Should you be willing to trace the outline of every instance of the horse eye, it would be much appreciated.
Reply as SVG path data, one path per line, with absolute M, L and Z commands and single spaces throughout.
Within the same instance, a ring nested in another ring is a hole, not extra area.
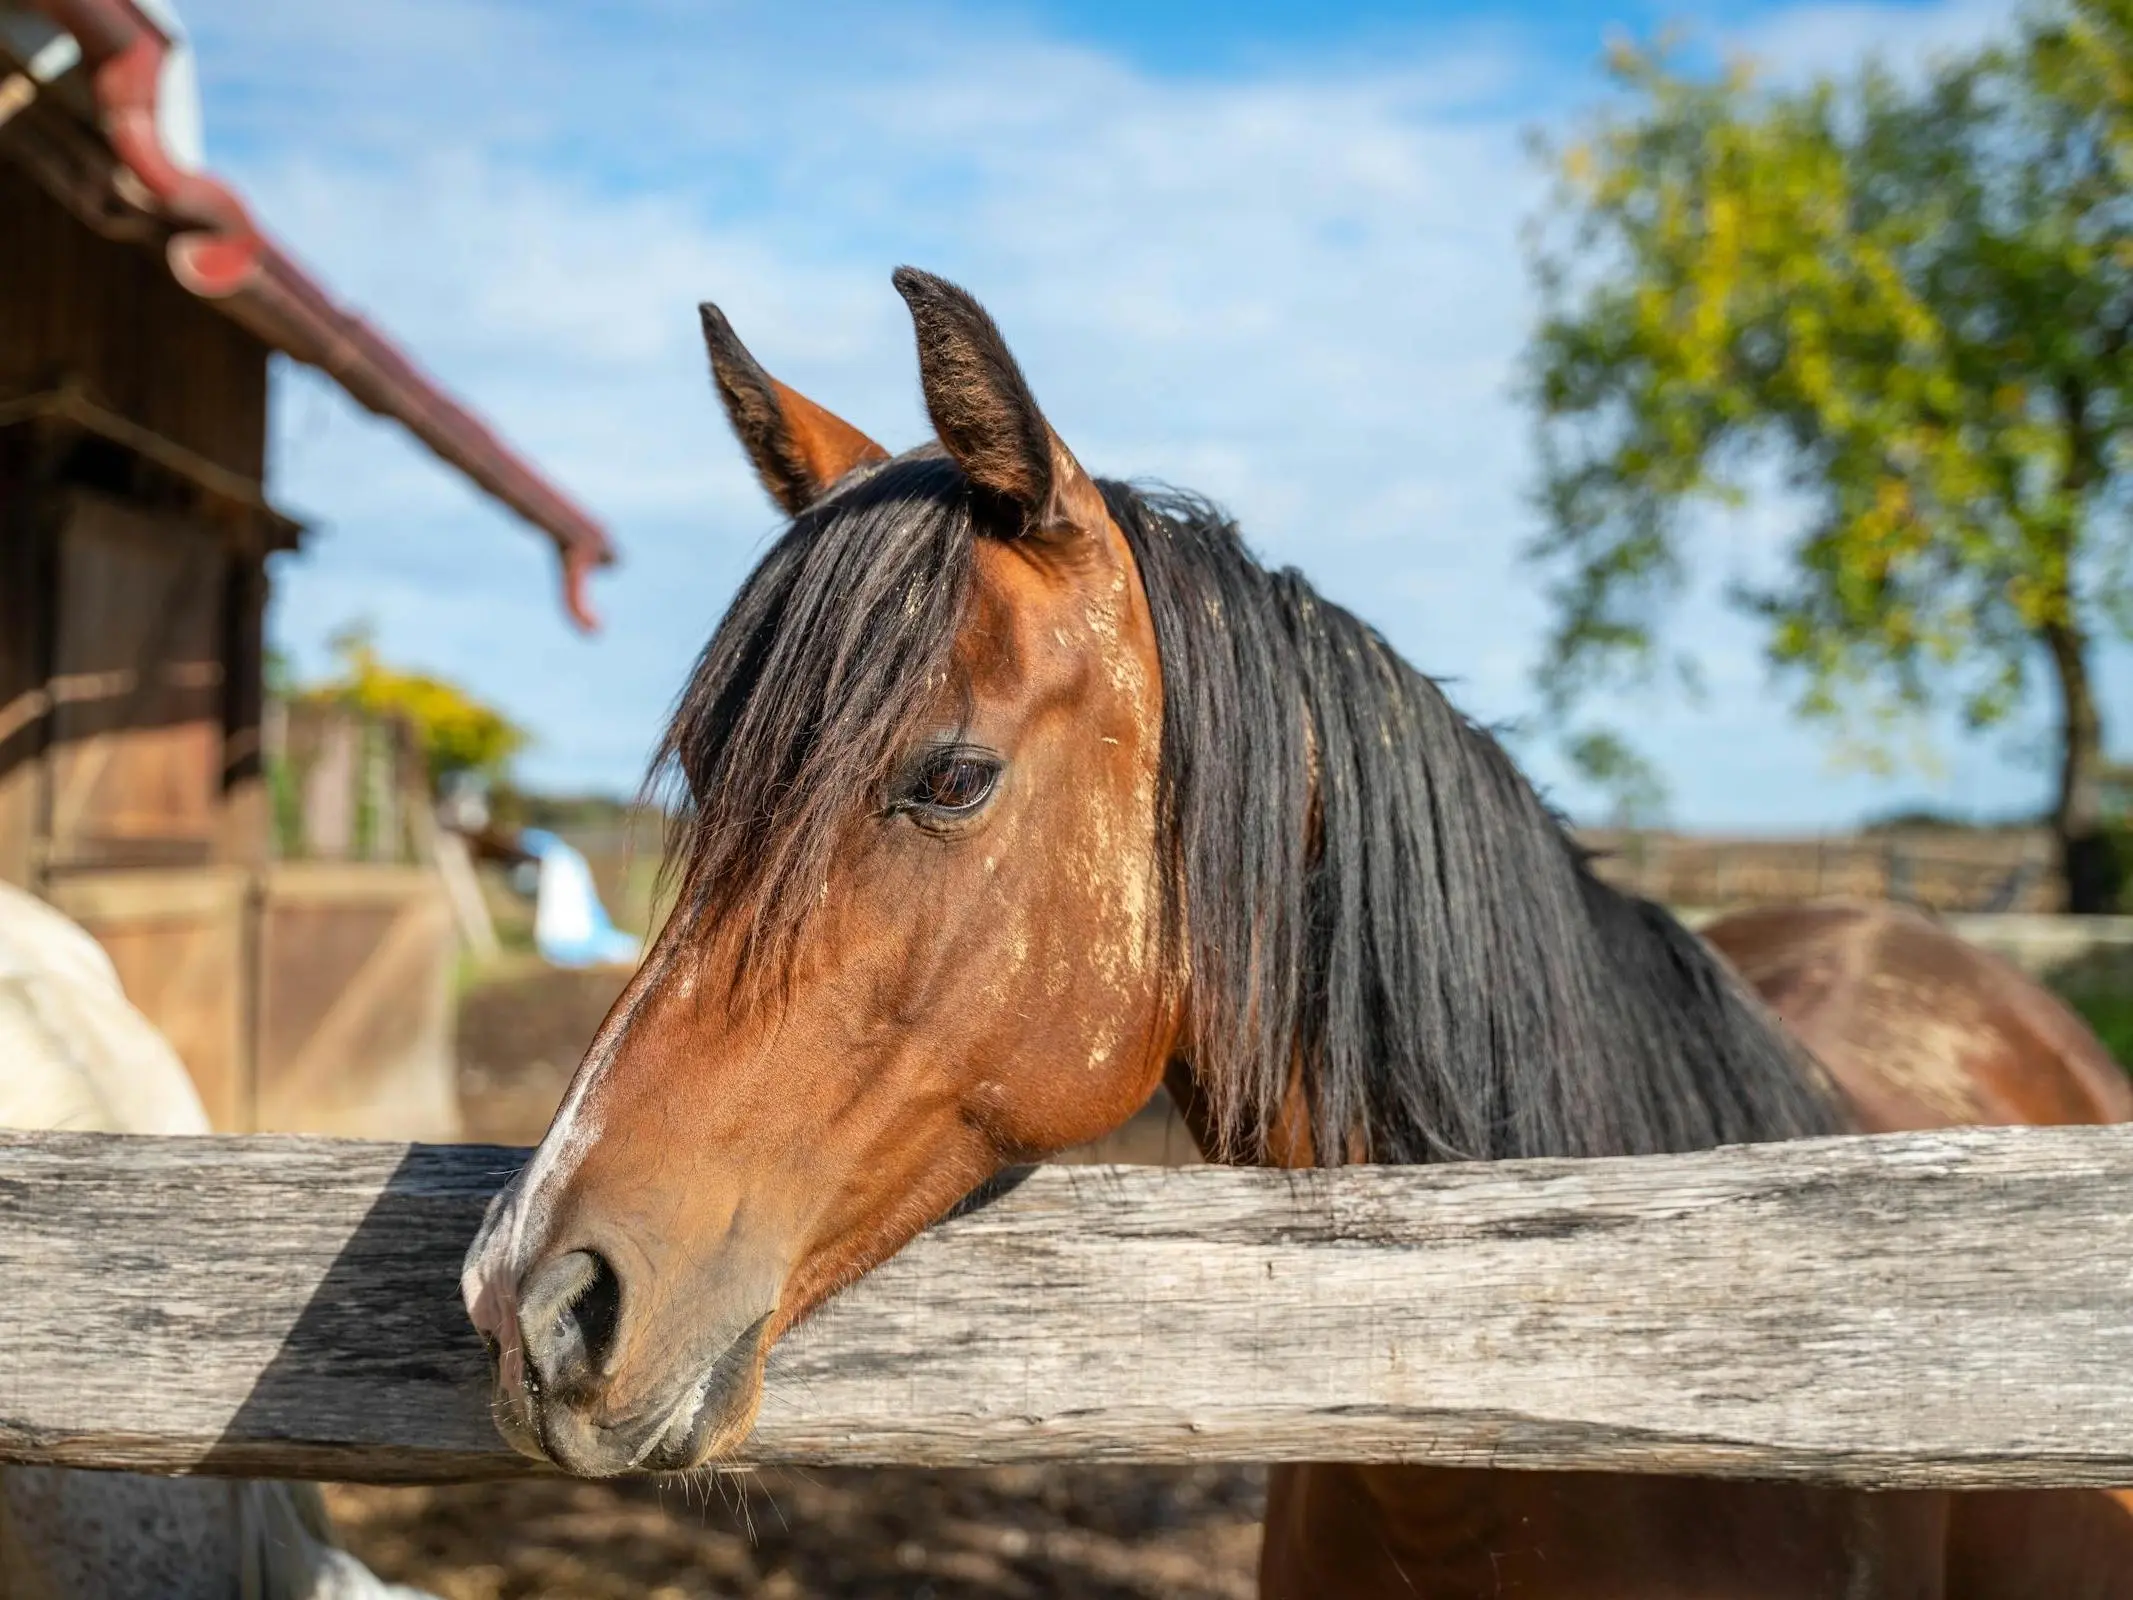
M 912 806 L 938 813 L 958 814 L 974 810 L 990 796 L 1000 771 L 997 763 L 965 754 L 952 753 L 934 757 L 917 772 L 908 801 Z

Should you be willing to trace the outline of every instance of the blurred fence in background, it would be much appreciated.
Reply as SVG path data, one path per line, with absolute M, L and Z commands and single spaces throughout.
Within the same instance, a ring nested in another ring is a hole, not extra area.
M 1674 907 L 1725 909 L 1837 896 L 1890 900 L 1940 912 L 2050 912 L 2062 904 L 2050 837 L 2043 829 L 1979 830 L 1919 829 L 1807 838 L 1752 838 L 1586 829 L 1578 837 L 1598 854 L 1597 871 L 1615 885 Z
M 272 807 L 272 847 L 277 859 L 288 860 L 414 864 L 427 858 L 432 821 L 428 777 L 411 729 L 401 719 L 367 716 L 340 706 L 270 700 L 261 721 L 263 754 Z

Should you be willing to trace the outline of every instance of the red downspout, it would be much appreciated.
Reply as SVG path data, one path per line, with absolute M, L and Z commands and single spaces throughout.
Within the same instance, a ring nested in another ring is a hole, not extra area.
M 584 591 L 590 570 L 614 562 L 615 552 L 600 526 L 431 381 L 382 334 L 335 305 L 320 287 L 258 228 L 241 202 L 220 182 L 176 166 L 161 143 L 156 111 L 161 71 L 170 41 L 128 0 L 29 0 L 77 40 L 90 69 L 104 135 L 121 162 L 139 179 L 177 230 L 168 245 L 169 265 L 182 287 L 221 306 L 223 311 L 275 348 L 326 372 L 365 408 L 403 423 L 437 455 L 553 538 L 562 560 L 565 605 L 575 624 L 588 632 L 598 627 Z

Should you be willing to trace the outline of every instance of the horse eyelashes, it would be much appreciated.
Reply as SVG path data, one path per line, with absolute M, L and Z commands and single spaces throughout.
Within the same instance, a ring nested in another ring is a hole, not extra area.
M 989 798 L 996 784 L 1000 768 L 998 762 L 967 754 L 937 755 L 924 763 L 915 774 L 908 793 L 907 804 L 932 812 L 953 815 L 972 812 Z

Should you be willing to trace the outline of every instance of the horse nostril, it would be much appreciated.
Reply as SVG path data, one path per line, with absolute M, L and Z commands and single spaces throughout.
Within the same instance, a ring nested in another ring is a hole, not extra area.
M 576 1250 L 547 1262 L 530 1275 L 522 1289 L 519 1318 L 523 1348 L 537 1383 L 549 1387 L 567 1387 L 590 1379 L 601 1370 L 613 1349 L 619 1322 L 622 1295 L 619 1279 L 609 1262 L 594 1250 Z
M 612 1351 L 619 1321 L 621 1294 L 619 1279 L 605 1257 L 589 1251 L 593 1258 L 594 1274 L 591 1282 L 575 1301 L 572 1310 L 578 1322 L 588 1359 L 595 1370 L 603 1369 Z

